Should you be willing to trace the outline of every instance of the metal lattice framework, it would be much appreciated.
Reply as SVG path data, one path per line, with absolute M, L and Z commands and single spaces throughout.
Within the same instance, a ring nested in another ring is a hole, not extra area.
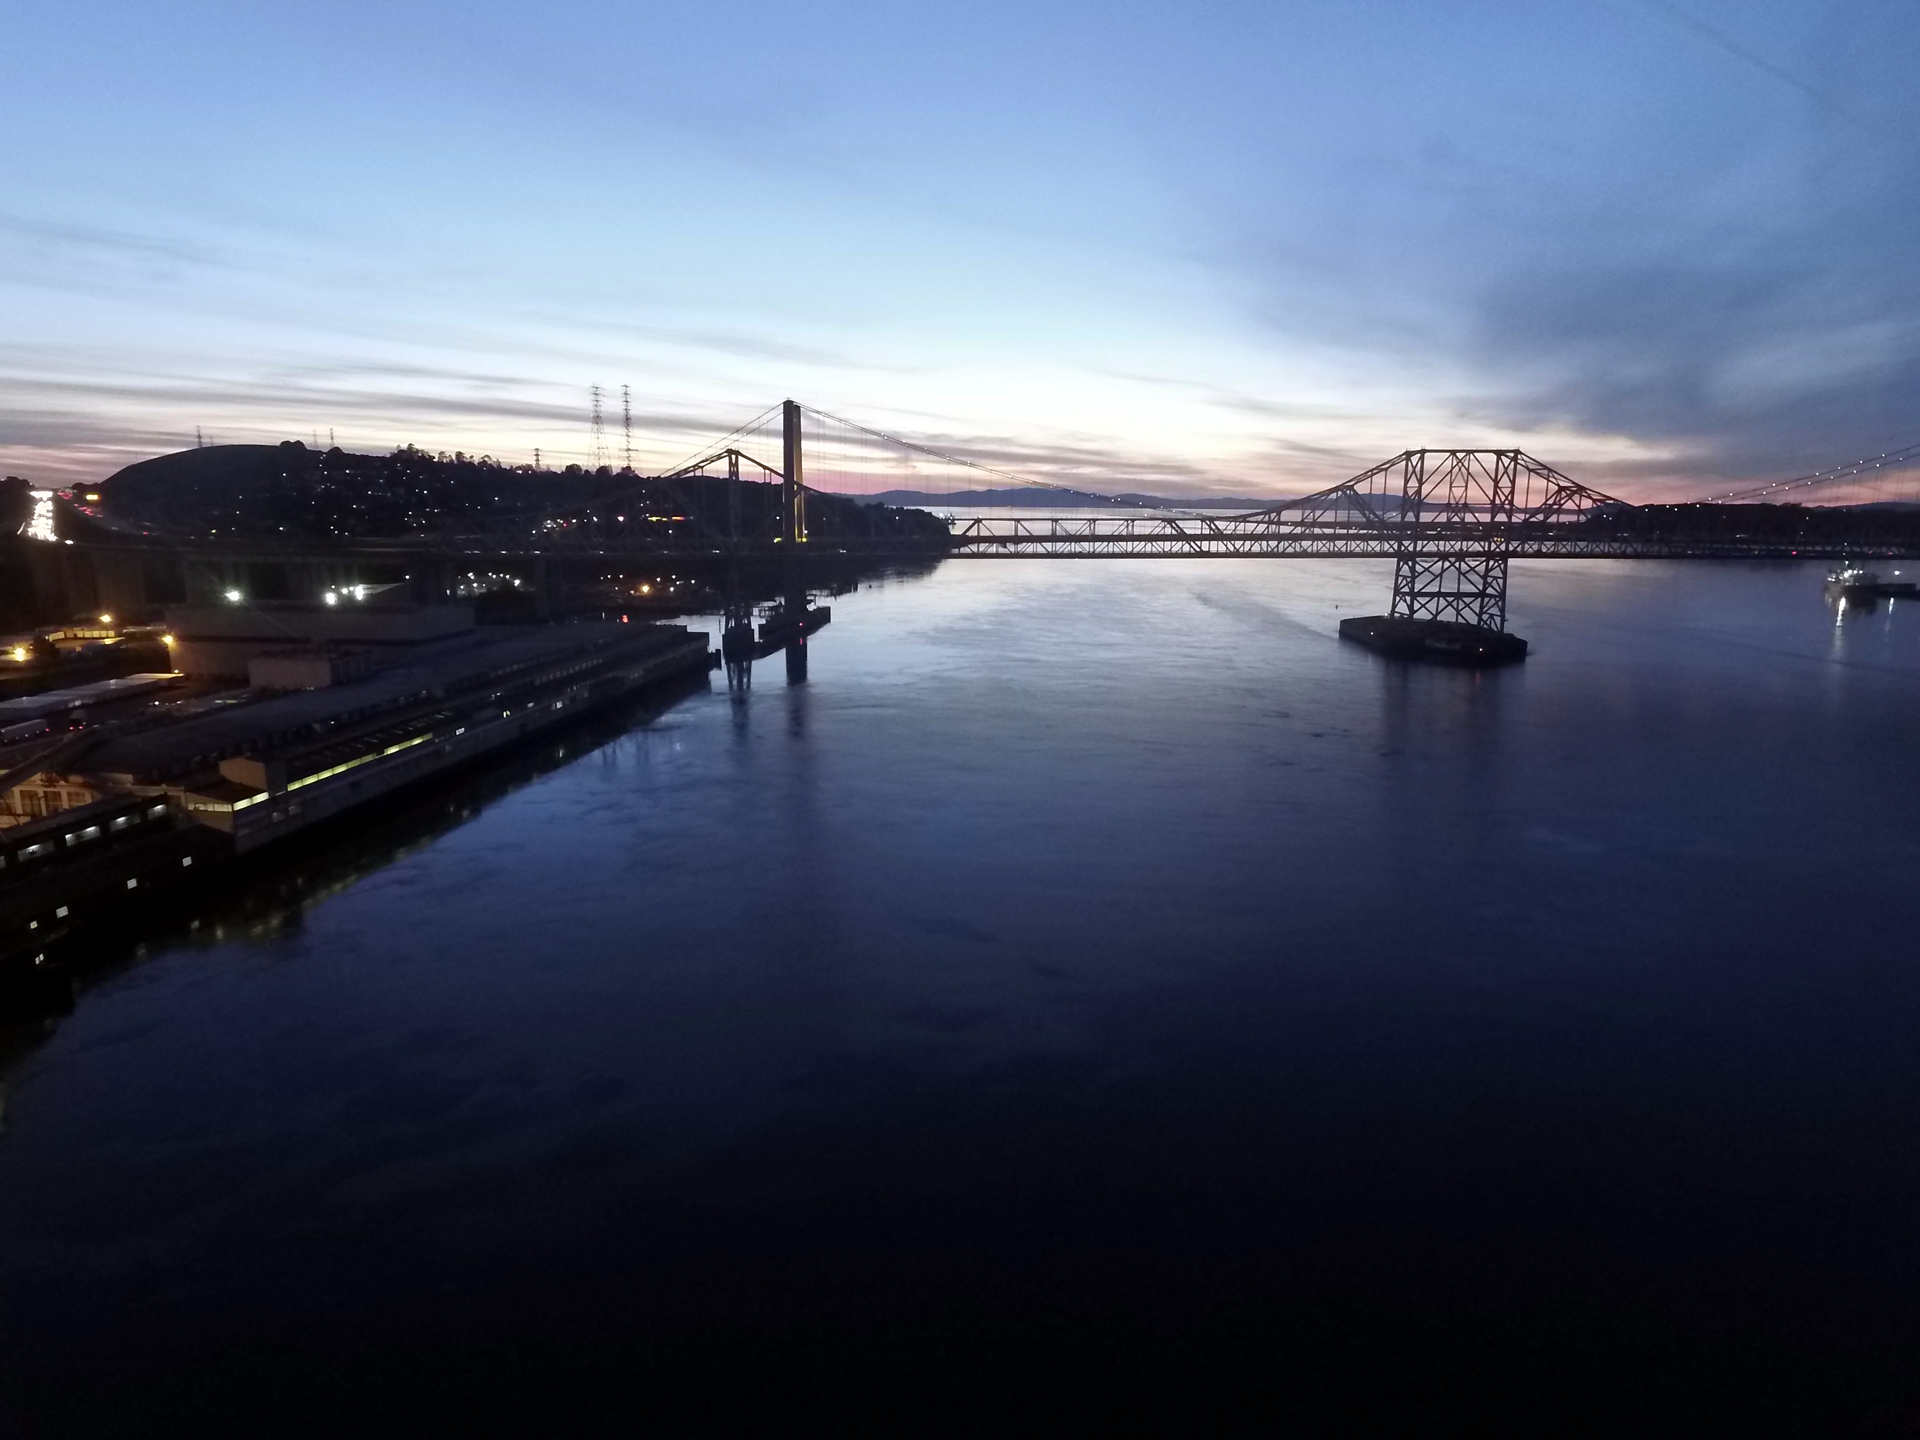
M 1519 528 L 1563 524 L 1603 505 L 1621 503 L 1579 484 L 1519 450 L 1408 451 L 1350 483 L 1390 485 L 1397 472 L 1399 484 L 1392 616 L 1446 620 L 1504 630 L 1510 533 Z
M 1507 562 L 1515 554 L 1592 554 L 1595 542 L 1580 525 L 1603 507 L 1629 508 L 1622 502 L 1584 486 L 1519 450 L 1419 450 L 1404 452 L 1336 486 L 1265 510 L 1224 517 L 1193 515 L 1052 520 L 982 519 L 961 522 L 953 531 L 958 554 L 1070 556 L 1106 555 L 1389 556 L 1395 560 L 1393 615 L 1455 620 L 1500 629 L 1504 627 Z

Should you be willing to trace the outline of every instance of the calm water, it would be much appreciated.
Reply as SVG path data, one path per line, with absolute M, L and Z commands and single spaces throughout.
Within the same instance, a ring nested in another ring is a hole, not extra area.
M 1486 675 L 1397 667 L 1332 638 L 1341 615 L 1382 609 L 1388 569 L 1368 562 L 964 562 L 836 600 L 803 688 L 763 661 L 747 704 L 705 691 L 623 734 L 574 739 L 370 834 L 358 862 L 309 856 L 87 985 L 69 1015 L 7 1032 L 0 1159 L 0 1421 L 29 1436 L 610 1429 L 700 1434 L 862 1422 L 870 1433 L 1270 1433 L 1276 1416 L 1325 1425 L 1462 1414 L 1536 1434 L 1745 1432 L 1910 1433 L 1920 1420 L 1920 971 L 1915 970 L 1920 608 L 1834 619 L 1817 567 L 1600 563 L 1515 566 L 1513 624 L 1536 648 L 1525 667 Z

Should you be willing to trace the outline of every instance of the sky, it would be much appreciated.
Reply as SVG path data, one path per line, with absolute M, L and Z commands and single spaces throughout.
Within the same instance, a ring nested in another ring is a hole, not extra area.
M 22 1 L 0 12 L 0 471 L 61 485 L 100 479 L 129 461 L 195 444 L 294 439 L 376 452 L 407 443 L 556 465 L 587 458 L 589 385 L 630 386 L 640 466 L 671 464 L 784 397 L 1039 479 L 1119 492 L 1292 494 L 1333 482 L 1411 446 L 1514 445 L 1626 499 L 1679 498 L 1789 476 L 1920 440 L 1920 6 L 1908 0 L 1279 0 L 1250 3 L 607 3 L 603 0 Z

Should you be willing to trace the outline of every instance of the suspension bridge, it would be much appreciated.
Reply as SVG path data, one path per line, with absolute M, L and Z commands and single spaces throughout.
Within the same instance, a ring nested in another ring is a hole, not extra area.
M 538 588 L 565 574 L 609 573 L 637 566 L 781 566 L 793 575 L 831 560 L 854 564 L 900 559 L 1381 558 L 1395 561 L 1391 614 L 1504 629 L 1508 563 L 1523 558 L 1761 558 L 1920 555 L 1920 523 L 1907 511 L 1825 509 L 1806 503 L 1828 497 L 1886 496 L 1886 478 L 1909 475 L 1920 446 L 1679 507 L 1634 505 L 1585 485 L 1518 449 L 1412 449 L 1311 494 L 1240 513 L 1135 508 L 1103 495 L 1030 478 L 869 428 L 788 400 L 657 475 L 603 472 L 607 487 L 588 499 L 511 514 L 450 518 L 403 536 L 330 540 L 312 537 L 171 535 L 82 527 L 64 549 L 106 578 L 98 593 L 137 584 L 138 565 L 161 555 L 214 575 L 270 564 L 298 567 L 309 577 L 349 576 L 357 566 L 400 564 L 431 593 L 447 593 L 459 574 L 523 569 Z M 1060 503 L 1050 513 L 940 504 L 1010 490 Z

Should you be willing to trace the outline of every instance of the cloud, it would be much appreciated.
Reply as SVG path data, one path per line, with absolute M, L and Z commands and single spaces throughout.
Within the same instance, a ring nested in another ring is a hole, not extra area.
M 200 267 L 239 268 L 231 258 L 207 246 L 133 231 L 42 219 L 10 213 L 0 213 L 0 238 L 70 261 L 78 257 L 97 262 L 102 256 L 129 261 L 149 262 L 160 261 Z
M 1729 247 L 1702 238 L 1662 256 L 1544 263 L 1496 280 L 1480 298 L 1473 356 L 1499 387 L 1490 398 L 1462 403 L 1467 411 L 1518 431 L 1565 429 L 1655 443 L 1684 459 L 1692 479 L 1743 478 L 1791 473 L 1920 436 L 1920 276 L 1913 261 L 1871 240 L 1850 240 L 1842 233 L 1821 244 L 1801 235 L 1766 244 Z M 1911 235 L 1920 215 L 1910 203 L 1888 219 L 1893 232 Z
M 1146 457 L 1125 448 L 1092 441 L 1040 441 L 1005 435 L 970 435 L 936 432 L 911 432 L 899 436 L 920 446 L 1024 479 L 1096 493 L 1150 492 L 1192 496 L 1244 493 L 1250 482 L 1240 467 L 1200 465 L 1162 457 Z M 936 462 L 923 460 L 918 472 L 901 471 L 893 488 L 934 490 L 994 488 L 1008 482 L 993 475 L 958 467 L 938 471 Z
M 335 429 L 346 447 L 379 451 L 411 439 L 439 448 L 531 450 L 527 432 L 584 436 L 584 406 L 570 391 L 555 399 L 559 386 L 527 378 L 410 364 L 290 366 L 251 378 L 153 373 L 34 373 L 17 362 L 0 369 L 0 468 L 61 484 L 99 480 L 127 463 L 192 445 L 194 423 L 203 420 L 209 443 L 271 441 Z M 633 412 L 635 435 L 653 445 L 695 447 L 725 432 L 738 417 L 728 408 L 642 403 Z M 557 462 L 583 457 L 549 446 L 547 453 Z

